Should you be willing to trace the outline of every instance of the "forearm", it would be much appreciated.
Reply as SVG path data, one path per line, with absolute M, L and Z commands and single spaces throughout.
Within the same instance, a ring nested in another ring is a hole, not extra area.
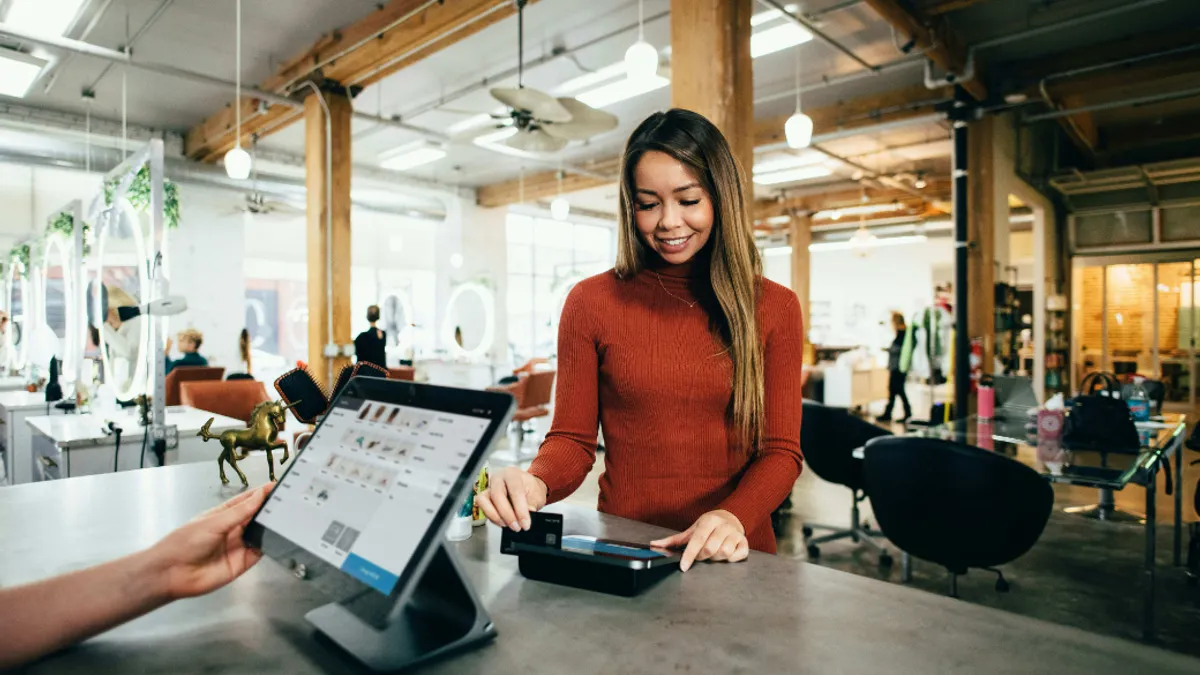
M 576 434 L 552 431 L 546 438 L 529 469 L 530 473 L 544 482 L 547 488 L 547 503 L 552 503 L 566 498 L 581 486 L 595 462 L 596 444 L 595 438 L 589 443 Z
M 733 493 L 720 503 L 719 508 L 734 514 L 748 531 L 767 519 L 791 492 L 801 472 L 802 462 L 800 457 L 789 452 L 767 452 L 753 462 L 743 475 Z
M 143 551 L 94 567 L 57 577 L 16 587 L 0 590 L 0 671 L 35 659 L 96 635 L 166 604 L 169 600 L 161 567 L 150 551 Z

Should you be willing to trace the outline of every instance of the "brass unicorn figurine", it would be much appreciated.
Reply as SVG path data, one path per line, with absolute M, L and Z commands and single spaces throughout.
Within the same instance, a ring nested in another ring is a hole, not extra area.
M 230 430 L 217 435 L 210 433 L 211 426 L 215 418 L 210 418 L 203 426 L 197 435 L 203 438 L 205 442 L 211 439 L 218 439 L 223 448 L 218 460 L 221 481 L 224 485 L 229 483 L 223 464 L 228 463 L 237 474 L 244 486 L 248 486 L 248 481 L 236 462 L 246 458 L 250 450 L 266 450 L 271 481 L 275 481 L 274 462 L 272 451 L 281 447 L 284 452 L 281 465 L 289 460 L 287 442 L 277 438 L 278 433 L 285 423 L 285 412 L 301 402 L 299 401 L 285 406 L 282 401 L 260 403 L 253 409 L 250 423 L 247 429 L 238 431 Z M 240 454 L 235 451 L 239 448 L 243 450 Z

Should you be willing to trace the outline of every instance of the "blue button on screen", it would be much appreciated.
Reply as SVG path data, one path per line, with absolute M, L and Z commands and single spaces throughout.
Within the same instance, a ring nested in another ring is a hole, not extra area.
M 354 554 L 349 554 L 341 567 L 341 570 L 365 584 L 386 595 L 390 594 L 398 580 L 397 576 L 370 562 Z

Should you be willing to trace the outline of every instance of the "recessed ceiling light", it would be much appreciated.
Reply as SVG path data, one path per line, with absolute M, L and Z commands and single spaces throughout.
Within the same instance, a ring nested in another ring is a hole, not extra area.
M 603 108 L 628 99 L 663 88 L 670 84 L 671 80 L 655 75 L 636 79 L 625 79 L 605 84 L 577 95 L 576 99 L 594 108 Z
M 381 155 L 380 164 L 382 168 L 397 171 L 403 171 L 418 167 L 444 158 L 447 153 L 444 148 L 425 141 L 417 141 L 392 150 Z
M 782 153 L 769 156 L 753 165 L 753 174 L 763 174 L 781 170 L 816 164 L 824 160 L 824 156 L 815 152 L 805 152 L 801 153 Z
M 58 36 L 63 36 L 74 22 L 86 0 L 14 0 L 4 20 L 7 24 L 39 34 Z
M 33 83 L 46 65 L 47 61 L 33 56 L 12 50 L 0 49 L 0 95 L 18 98 L 25 97 Z
M 784 15 L 777 9 L 771 9 L 766 11 L 755 14 L 751 17 L 751 26 L 755 27 L 772 21 Z M 798 8 L 795 4 L 785 5 L 785 9 L 790 13 L 796 12 Z
M 819 166 L 806 166 L 763 174 L 754 174 L 753 183 L 761 185 L 771 185 L 817 179 L 832 176 L 832 170 L 827 167 Z
M 802 27 L 794 23 L 787 23 L 754 33 L 751 37 L 751 58 L 757 58 L 808 42 L 813 39 L 813 35 Z

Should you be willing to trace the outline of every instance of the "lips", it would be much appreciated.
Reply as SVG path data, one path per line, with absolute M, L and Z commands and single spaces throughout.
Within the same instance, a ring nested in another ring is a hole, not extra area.
M 657 238 L 662 252 L 667 253 L 677 253 L 683 251 L 686 247 L 693 235 L 689 235 L 682 237 L 669 239 Z

